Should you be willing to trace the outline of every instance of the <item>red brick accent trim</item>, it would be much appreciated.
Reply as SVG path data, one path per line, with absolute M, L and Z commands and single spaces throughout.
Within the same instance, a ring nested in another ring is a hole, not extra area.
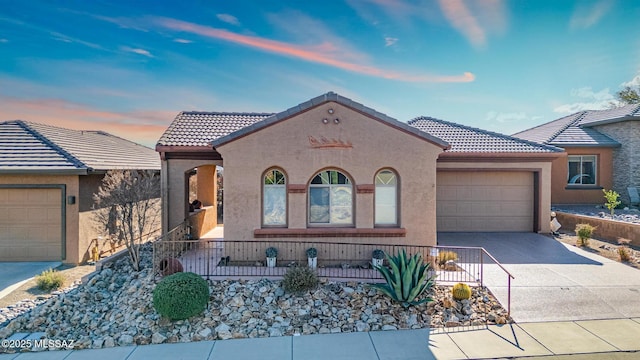
M 272 228 L 254 229 L 254 238 L 261 238 L 306 237 L 406 237 L 406 229 L 402 228 L 318 228 L 296 229 Z
M 361 185 L 357 185 L 356 188 L 357 193 L 362 194 L 370 194 L 375 192 L 375 185 L 371 184 L 363 184 Z
M 288 183 L 287 188 L 288 193 L 306 193 L 306 185 L 302 184 L 289 184 Z

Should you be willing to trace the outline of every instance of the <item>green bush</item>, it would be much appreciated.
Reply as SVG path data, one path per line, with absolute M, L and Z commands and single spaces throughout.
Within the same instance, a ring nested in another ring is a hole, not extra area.
M 613 216 L 615 210 L 618 205 L 621 205 L 621 201 L 618 200 L 619 196 L 619 195 L 616 191 L 603 189 L 604 196 L 606 201 L 604 205 L 609 209 L 612 216 Z
M 65 280 L 64 275 L 52 269 L 49 269 L 36 276 L 36 280 L 37 286 L 41 290 L 49 292 L 56 289 L 60 288 L 63 284 Z
M 319 282 L 316 272 L 312 269 L 306 266 L 302 267 L 295 266 L 288 269 L 284 276 L 282 283 L 284 290 L 291 293 L 299 294 L 316 288 Z
M 577 224 L 576 227 L 575 231 L 578 238 L 578 241 L 577 245 L 580 246 L 588 246 L 589 244 L 589 240 L 591 237 L 596 227 L 593 226 L 589 224 L 581 223 L 583 224 Z
M 376 267 L 387 282 L 384 284 L 372 284 L 371 287 L 375 288 L 386 295 L 399 302 L 405 307 L 412 305 L 417 305 L 434 300 L 429 297 L 420 300 L 415 300 L 423 293 L 431 289 L 433 285 L 433 280 L 436 276 L 428 277 L 429 264 L 425 264 L 420 253 L 416 253 L 409 260 L 404 249 L 396 256 L 386 255 L 390 268 L 382 267 Z
M 154 307 L 159 314 L 172 320 L 179 320 L 186 319 L 200 313 L 206 308 L 210 295 L 208 283 L 198 275 L 190 272 L 181 272 L 163 278 L 157 285 L 153 292 L 153 303 Z

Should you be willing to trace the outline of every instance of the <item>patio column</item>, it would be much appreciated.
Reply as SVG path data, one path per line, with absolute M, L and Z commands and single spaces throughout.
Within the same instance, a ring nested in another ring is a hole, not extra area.
M 217 180 L 216 165 L 205 165 L 197 167 L 197 199 L 202 202 L 203 206 L 213 206 L 217 209 Z

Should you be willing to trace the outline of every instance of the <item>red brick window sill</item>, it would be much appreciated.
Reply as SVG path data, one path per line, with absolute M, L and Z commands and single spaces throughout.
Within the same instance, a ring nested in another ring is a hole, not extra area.
M 319 228 L 297 229 L 267 228 L 254 230 L 254 238 L 260 238 L 305 237 L 406 237 L 406 229 L 402 228 L 369 228 L 365 229 L 359 228 Z

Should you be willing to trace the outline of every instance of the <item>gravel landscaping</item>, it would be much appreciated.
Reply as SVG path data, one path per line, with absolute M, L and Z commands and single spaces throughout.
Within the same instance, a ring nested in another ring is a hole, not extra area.
M 69 288 L 46 300 L 37 300 L 9 309 L 0 309 L 5 322 L 0 318 L 0 339 L 5 339 L 17 332 L 44 332 L 47 339 L 74 340 L 74 349 L 98 348 L 139 344 L 186 342 L 219 339 L 269 337 L 303 334 L 330 333 L 481 325 L 511 321 L 505 310 L 486 288 L 474 287 L 470 300 L 455 301 L 451 298 L 450 287 L 436 286 L 430 295 L 436 300 L 425 304 L 404 308 L 365 284 L 352 282 L 346 283 L 323 281 L 317 289 L 299 296 L 283 292 L 279 281 L 261 280 L 230 281 L 209 281 L 211 294 L 208 309 L 202 314 L 189 319 L 173 322 L 159 316 L 152 304 L 152 294 L 156 280 L 150 276 L 151 258 L 150 246 L 146 246 L 142 253 L 143 271 L 133 272 L 127 258 L 119 260 L 109 268 L 104 269 L 85 284 Z M 0 352 L 15 351 L 0 348 Z

